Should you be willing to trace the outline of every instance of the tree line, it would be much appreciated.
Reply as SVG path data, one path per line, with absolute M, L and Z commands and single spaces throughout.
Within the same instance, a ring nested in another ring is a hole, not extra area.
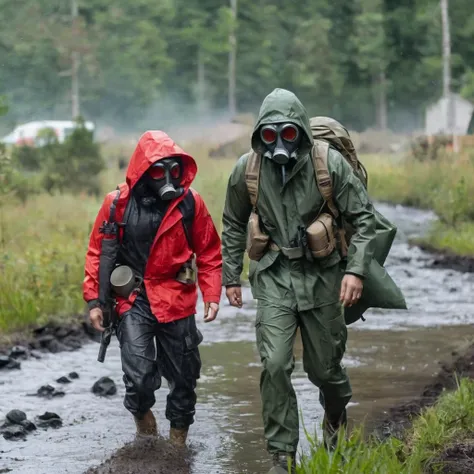
M 370 127 L 408 130 L 423 125 L 424 108 L 442 95 L 442 40 L 440 0 L 301 0 L 297 2 L 275 0 L 51 0 L 0 0 L 0 95 L 6 96 L 11 111 L 2 119 L 2 124 L 34 119 L 71 118 L 75 78 L 79 112 L 88 119 L 130 128 L 150 119 L 160 126 L 172 120 L 219 111 L 256 112 L 263 98 L 275 87 L 289 88 L 298 94 L 311 113 L 335 116 L 353 130 L 362 130 Z M 470 0 L 457 0 L 450 3 L 452 90 L 474 101 L 474 3 Z

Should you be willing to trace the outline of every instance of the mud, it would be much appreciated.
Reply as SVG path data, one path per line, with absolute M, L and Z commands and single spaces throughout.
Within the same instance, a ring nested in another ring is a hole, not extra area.
M 467 256 L 457 255 L 447 251 L 442 251 L 426 244 L 417 244 L 420 249 L 433 255 L 434 259 L 431 263 L 431 268 L 449 269 L 462 272 L 474 273 L 474 256 Z
M 98 467 L 87 470 L 85 474 L 172 474 L 190 474 L 192 465 L 192 453 L 188 450 L 177 448 L 168 443 L 166 439 L 161 438 L 153 440 L 137 440 L 121 448 L 109 459 L 105 463 Z
M 425 386 L 420 396 L 402 404 L 390 408 L 387 418 L 375 428 L 375 435 L 380 439 L 385 439 L 391 436 L 403 439 L 405 430 L 409 428 L 414 420 L 424 409 L 434 405 L 441 394 L 456 389 L 457 385 L 457 378 L 469 378 L 474 379 L 474 345 L 471 345 L 463 355 L 456 358 L 454 362 L 449 364 L 444 364 L 433 382 Z M 426 472 L 430 474 L 440 473 L 447 474 L 472 474 L 474 470 L 474 430 L 471 441 L 464 441 L 446 447 L 441 454 L 430 462 Z M 457 356 L 457 352 L 451 355 Z
M 424 387 L 420 396 L 389 409 L 387 418 L 374 429 L 380 438 L 385 438 L 389 436 L 402 437 L 405 430 L 411 426 L 413 419 L 419 415 L 423 409 L 432 406 L 443 392 L 456 389 L 457 385 L 457 378 L 465 377 L 474 379 L 474 345 L 471 345 L 463 355 L 457 357 L 453 363 L 443 364 L 441 369 L 432 382 Z M 457 356 L 456 352 L 452 355 Z
M 446 474 L 472 474 L 474 471 L 474 440 L 469 443 L 460 443 L 446 449 L 439 458 L 433 461 L 433 469 L 429 474 L 436 472 Z
M 57 353 L 66 351 L 70 352 L 78 350 L 86 343 L 92 340 L 100 340 L 100 335 L 90 324 L 86 315 L 79 315 L 69 319 L 71 320 L 67 323 L 63 324 L 52 322 L 42 326 L 33 327 L 25 330 L 4 336 L 0 338 L 0 370 L 13 370 L 21 368 L 21 361 L 27 360 L 31 358 L 37 359 L 41 358 L 41 353 Z

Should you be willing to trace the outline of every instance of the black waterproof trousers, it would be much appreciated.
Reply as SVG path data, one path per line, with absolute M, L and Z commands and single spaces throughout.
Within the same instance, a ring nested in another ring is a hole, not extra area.
M 200 373 L 201 363 L 198 346 L 202 340 L 202 335 L 197 328 L 194 315 L 169 323 L 159 323 L 152 313 L 147 298 L 139 295 L 131 309 L 122 315 L 116 331 L 121 350 L 122 367 L 124 374 L 123 378 L 126 390 L 124 405 L 134 416 L 141 418 L 155 403 L 155 391 L 160 388 L 162 376 L 168 381 L 170 391 L 167 398 L 166 417 L 170 422 L 172 428 L 185 429 L 194 422 L 196 398 L 195 390 Z

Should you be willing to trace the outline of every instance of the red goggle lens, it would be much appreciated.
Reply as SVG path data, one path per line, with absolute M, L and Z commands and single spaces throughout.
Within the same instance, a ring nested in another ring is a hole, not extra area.
M 277 138 L 277 134 L 275 130 L 271 128 L 263 128 L 261 132 L 261 137 L 264 142 L 264 143 L 269 144 L 275 142 Z
M 164 179 L 165 177 L 165 171 L 164 167 L 160 166 L 156 167 L 151 167 L 149 170 L 149 174 L 152 178 L 157 180 Z
M 170 171 L 171 178 L 174 179 L 178 179 L 180 176 L 180 167 L 178 164 L 174 164 L 176 165 L 173 165 Z
M 282 130 L 281 135 L 283 139 L 289 142 L 293 142 L 297 139 L 298 133 L 298 131 L 296 127 L 292 126 L 287 126 Z

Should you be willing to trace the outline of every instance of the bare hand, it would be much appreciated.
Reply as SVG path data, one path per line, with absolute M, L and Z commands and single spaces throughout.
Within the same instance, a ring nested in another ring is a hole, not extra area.
M 242 294 L 241 287 L 239 286 L 233 286 L 235 287 L 230 287 L 226 289 L 226 295 L 228 299 L 230 305 L 236 307 L 241 308 L 242 306 Z
M 342 281 L 341 287 L 340 300 L 344 307 L 350 307 L 359 301 L 361 297 L 363 288 L 363 283 L 362 279 L 354 275 L 346 274 Z
M 103 314 L 102 309 L 97 307 L 98 308 L 93 308 L 89 313 L 89 318 L 92 325 L 95 329 L 101 332 L 105 330 L 102 325 L 103 321 Z
M 204 322 L 207 323 L 212 321 L 216 319 L 219 309 L 219 305 L 216 303 L 205 303 L 204 316 Z

